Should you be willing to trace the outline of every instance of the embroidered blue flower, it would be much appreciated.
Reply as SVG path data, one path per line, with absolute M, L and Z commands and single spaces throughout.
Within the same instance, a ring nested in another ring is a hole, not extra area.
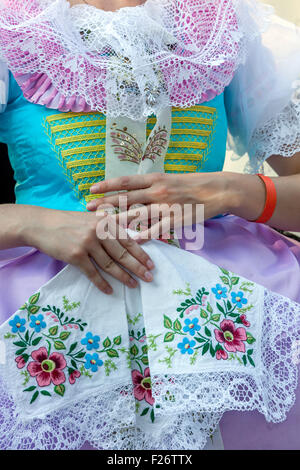
M 35 329 L 35 332 L 39 333 L 42 330 L 40 329 L 46 328 L 46 323 L 44 320 L 44 316 L 41 314 L 37 315 L 39 316 L 32 315 L 30 318 L 31 322 L 29 326 Z
M 86 337 L 81 340 L 81 344 L 86 346 L 87 350 L 97 349 L 99 348 L 100 338 L 99 336 L 92 336 L 94 335 L 90 332 L 89 331 L 86 335 Z
M 18 332 L 22 333 L 25 332 L 25 328 L 26 329 L 24 325 L 25 325 L 26 321 L 24 318 L 20 318 L 17 314 L 10 322 L 9 320 L 9 324 L 12 328 L 12 333 L 16 333 Z
M 84 366 L 87 369 L 91 369 L 92 372 L 97 372 L 99 367 L 103 365 L 103 362 L 100 358 L 99 360 L 99 355 L 96 353 L 92 354 L 87 354 L 85 357 L 86 362 Z
M 194 353 L 194 349 L 193 348 L 195 347 L 196 343 L 194 340 L 188 340 L 188 338 L 184 338 L 182 342 L 178 344 L 178 348 L 180 349 L 181 354 L 185 354 L 186 352 L 190 355 Z
M 194 336 L 197 330 L 198 332 L 201 328 L 201 326 L 197 323 L 199 323 L 199 319 L 197 318 L 192 319 L 194 320 L 186 319 L 185 322 L 184 322 L 186 326 L 184 326 L 183 331 L 188 333 L 192 336 Z
M 247 304 L 248 300 L 244 297 L 244 295 L 240 290 L 238 293 L 232 292 L 231 294 L 232 298 L 232 302 L 236 304 L 238 308 L 242 308 L 243 306 L 243 305 Z
M 221 284 L 217 284 L 216 287 L 211 289 L 214 294 L 215 294 L 216 298 L 216 299 L 220 300 L 222 298 L 227 298 L 227 290 L 228 290 L 225 286 L 221 286 Z

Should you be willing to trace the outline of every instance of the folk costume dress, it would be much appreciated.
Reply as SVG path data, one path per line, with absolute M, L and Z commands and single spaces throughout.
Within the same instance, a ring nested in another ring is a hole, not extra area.
M 105 275 L 114 288 L 113 296 L 104 296 L 80 271 L 27 246 L 0 252 L 0 449 L 78 449 L 88 445 L 98 449 L 195 449 L 212 448 L 239 449 L 299 448 L 300 397 L 298 383 L 298 362 L 300 319 L 300 246 L 269 227 L 226 214 L 205 222 L 203 247 L 196 250 L 186 232 L 179 248 L 154 239 L 143 246 L 155 263 L 154 280 L 131 290 Z M 16 181 L 16 203 L 36 205 L 53 209 L 85 211 L 92 183 L 116 176 L 158 172 L 177 173 L 222 171 L 227 141 L 238 154 L 249 153 L 249 171 L 257 172 L 268 157 L 276 153 L 290 158 L 300 150 L 299 94 L 300 40 L 297 29 L 272 16 L 271 10 L 251 0 L 148 0 L 142 6 L 105 12 L 87 5 L 70 6 L 66 0 L 0 0 L 0 94 L 0 140 L 7 143 Z

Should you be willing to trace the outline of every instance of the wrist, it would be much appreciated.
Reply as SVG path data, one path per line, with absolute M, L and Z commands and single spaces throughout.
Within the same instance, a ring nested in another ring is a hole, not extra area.
M 25 246 L 31 246 L 35 248 L 39 249 L 39 242 L 41 229 L 43 226 L 43 219 L 44 209 L 37 206 L 24 206 L 24 210 L 22 212 L 22 217 L 19 217 L 18 220 L 15 233 L 17 238 L 20 245 Z
M 226 180 L 227 184 L 226 202 L 226 209 L 225 211 L 251 221 L 252 220 L 256 220 L 260 215 L 263 209 L 265 202 L 265 189 L 264 184 L 257 175 L 234 173 L 227 172 Z

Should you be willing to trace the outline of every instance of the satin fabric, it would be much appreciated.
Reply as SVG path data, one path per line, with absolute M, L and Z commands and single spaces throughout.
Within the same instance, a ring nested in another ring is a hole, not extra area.
M 300 243 L 295 242 L 279 234 L 274 230 L 266 226 L 249 222 L 234 216 L 227 216 L 205 222 L 205 240 L 203 249 L 192 252 L 212 262 L 265 286 L 271 290 L 284 295 L 300 303 Z M 4 322 L 8 318 L 35 292 L 65 266 L 62 262 L 56 260 L 30 247 L 0 251 L 0 283 L 1 287 L 0 306 L 0 323 Z M 226 412 L 221 422 L 221 429 L 225 449 L 300 449 L 300 440 L 298 431 L 300 419 L 300 389 L 298 389 L 297 400 L 286 421 L 280 424 L 270 424 L 265 421 L 264 417 L 256 412 Z M 183 248 L 188 240 L 183 239 L 181 243 Z

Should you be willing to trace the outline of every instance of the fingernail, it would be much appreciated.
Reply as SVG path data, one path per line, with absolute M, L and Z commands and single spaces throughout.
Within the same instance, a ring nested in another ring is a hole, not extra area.
M 91 186 L 90 191 L 92 193 L 96 193 L 97 191 L 97 186 Z
M 155 265 L 154 264 L 151 260 L 148 260 L 146 264 L 149 269 L 154 269 Z
M 109 295 L 111 295 L 113 293 L 113 289 L 111 287 L 107 287 L 105 290 L 105 293 Z
M 87 205 L 87 209 L 90 210 L 96 209 L 96 206 L 95 202 L 89 202 Z
M 137 288 L 137 281 L 133 280 L 135 279 L 131 279 L 130 278 L 129 283 L 130 286 L 135 288 L 136 286 Z
M 151 272 L 147 271 L 144 276 L 147 281 L 151 281 L 153 280 L 153 276 Z

